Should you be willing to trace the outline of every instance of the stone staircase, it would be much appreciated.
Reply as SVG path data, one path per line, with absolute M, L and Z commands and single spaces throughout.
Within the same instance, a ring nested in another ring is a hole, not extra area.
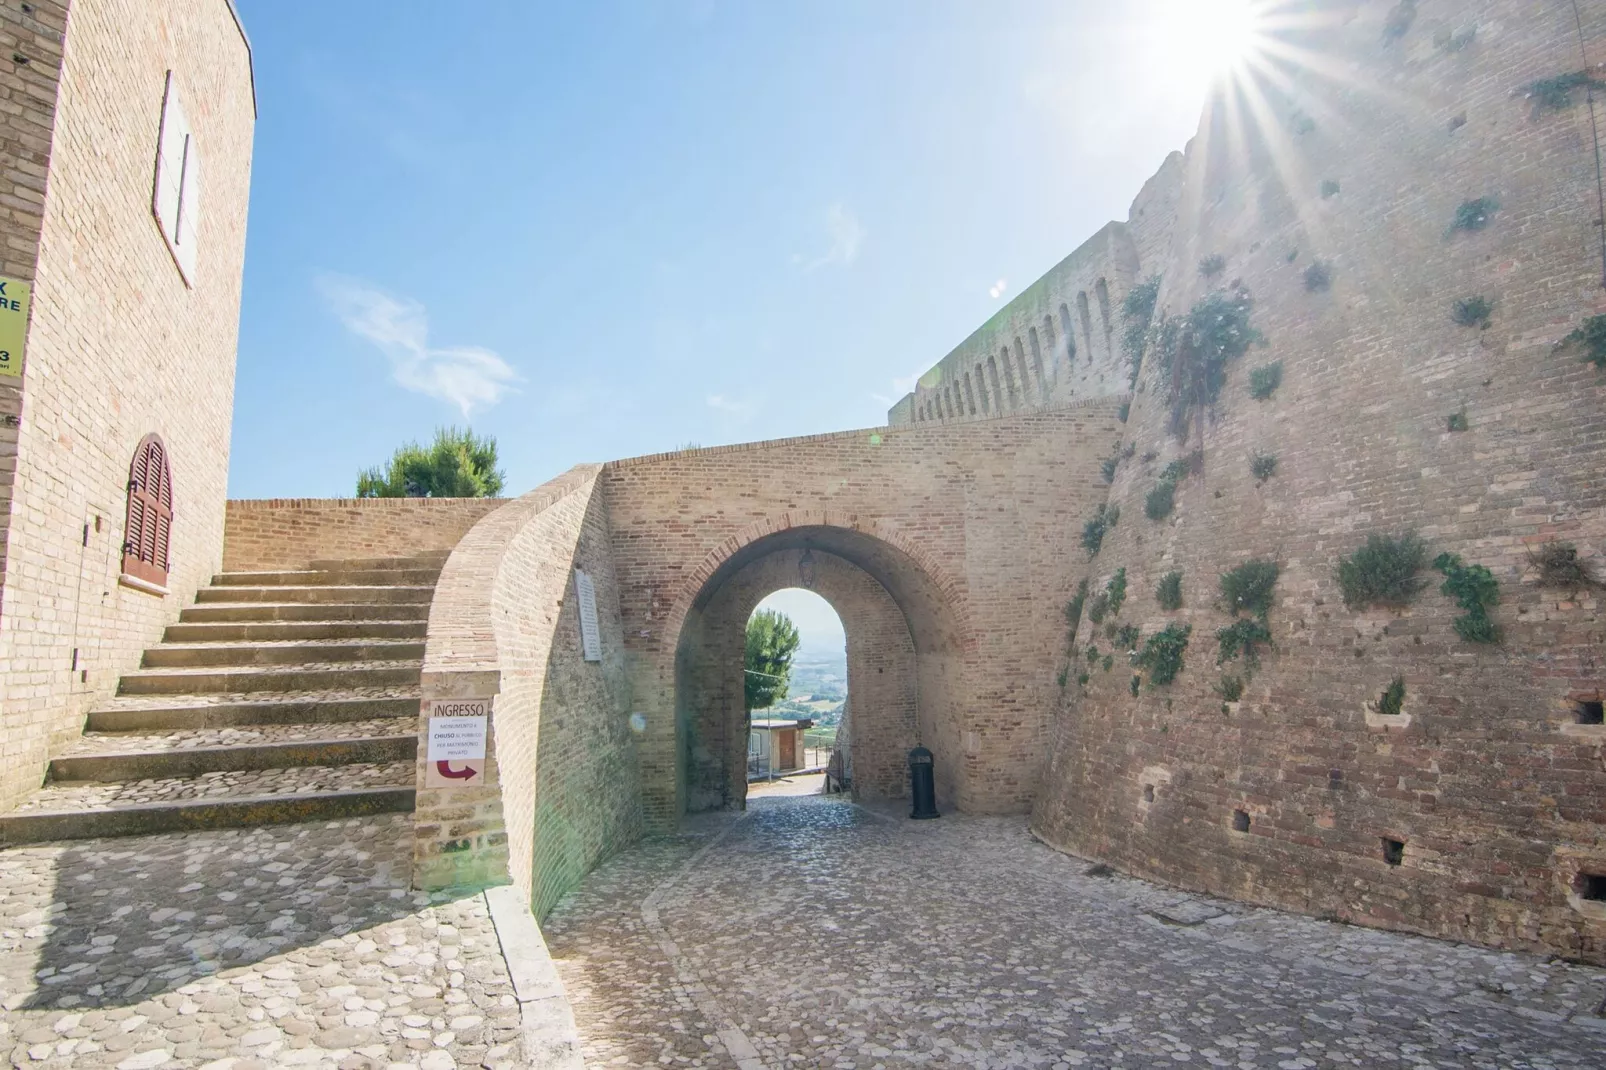
M 122 677 L 116 698 L 89 713 L 83 738 L 51 762 L 45 786 L 0 820 L 0 844 L 339 818 L 413 809 L 420 676 L 429 607 L 445 555 L 316 562 L 306 571 L 220 573 L 144 658 L 141 668 Z

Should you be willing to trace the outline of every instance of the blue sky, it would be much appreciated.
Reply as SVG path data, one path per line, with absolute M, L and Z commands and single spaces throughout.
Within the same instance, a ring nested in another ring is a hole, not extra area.
M 1193 133 L 1206 72 L 1182 15 L 1216 0 L 968 0 L 599 0 L 582 4 L 488 2 L 459 8 L 401 0 L 237 0 L 253 46 L 259 100 L 230 481 L 231 497 L 349 496 L 359 468 L 383 461 L 400 442 L 463 422 L 498 439 L 511 495 L 526 491 L 575 464 L 670 449 L 878 425 L 892 400 L 1011 296 L 1127 207 L 1144 179 Z

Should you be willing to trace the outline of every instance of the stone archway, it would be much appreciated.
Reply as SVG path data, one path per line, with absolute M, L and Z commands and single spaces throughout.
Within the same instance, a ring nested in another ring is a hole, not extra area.
M 674 687 L 680 793 L 687 812 L 741 806 L 745 800 L 747 735 L 742 680 L 744 627 L 755 606 L 772 592 L 789 587 L 807 587 L 829 602 L 841 618 L 847 638 L 849 732 L 854 761 L 854 796 L 869 802 L 907 797 L 905 755 L 919 741 L 938 754 L 939 800 L 948 807 L 960 796 L 960 721 L 963 708 L 960 630 L 939 582 L 905 552 L 862 531 L 821 525 L 787 529 L 756 539 L 729 555 L 708 577 L 687 605 L 675 648 Z

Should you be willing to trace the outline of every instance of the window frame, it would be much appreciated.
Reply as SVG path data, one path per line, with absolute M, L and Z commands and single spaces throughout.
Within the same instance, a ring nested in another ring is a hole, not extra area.
M 199 213 L 200 159 L 195 136 L 182 103 L 174 70 L 168 70 L 166 77 L 158 136 L 152 202 L 153 216 L 185 284 L 192 289 L 196 282 Z

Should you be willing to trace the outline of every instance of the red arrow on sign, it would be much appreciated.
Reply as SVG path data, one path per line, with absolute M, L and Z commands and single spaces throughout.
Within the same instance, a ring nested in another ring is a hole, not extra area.
M 462 771 L 452 771 L 450 761 L 437 761 L 437 771 L 440 776 L 450 779 L 467 780 L 476 775 L 476 769 L 469 767 Z

